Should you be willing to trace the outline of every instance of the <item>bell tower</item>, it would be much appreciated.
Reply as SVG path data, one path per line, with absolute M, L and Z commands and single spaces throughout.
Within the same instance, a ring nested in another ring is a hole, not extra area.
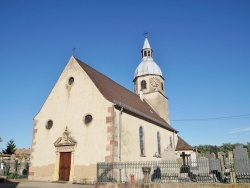
M 139 95 L 142 100 L 146 100 L 151 106 L 166 122 L 170 123 L 169 118 L 168 99 L 165 95 L 164 79 L 162 75 L 162 72 L 158 65 L 154 62 L 153 57 L 153 51 L 148 41 L 147 37 L 146 36 L 143 47 L 141 51 L 142 58 L 141 62 L 135 71 L 134 78 L 133 83 L 134 81 L 134 90 L 137 95 Z

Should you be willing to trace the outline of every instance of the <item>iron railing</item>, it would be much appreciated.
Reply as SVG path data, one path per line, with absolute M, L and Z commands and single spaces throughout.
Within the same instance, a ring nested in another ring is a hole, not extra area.
M 200 157 L 195 160 L 190 160 L 183 163 L 182 159 L 179 159 L 171 161 L 164 160 L 158 161 L 145 161 L 125 162 L 101 163 L 97 163 L 97 182 L 115 182 L 120 183 L 124 182 L 135 183 L 149 183 L 153 182 L 164 183 L 190 182 L 211 183 L 215 182 L 218 183 L 250 183 L 250 159 L 227 159 L 223 160 L 219 159 L 209 159 L 204 157 Z

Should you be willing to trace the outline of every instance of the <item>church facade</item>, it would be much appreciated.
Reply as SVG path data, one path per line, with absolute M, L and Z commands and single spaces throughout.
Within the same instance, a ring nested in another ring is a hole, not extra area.
M 109 78 L 73 56 L 70 59 L 37 115 L 34 118 L 34 123 L 31 158 L 31 163 L 29 171 L 29 180 L 54 181 L 62 180 L 71 182 L 85 180 L 93 183 L 96 179 L 96 162 L 103 162 L 136 161 L 146 161 L 155 160 L 155 155 L 161 156 L 165 148 L 170 147 L 176 149 L 178 142 L 177 130 L 170 126 L 168 108 L 168 99 L 165 94 L 165 89 L 164 80 L 160 67 L 153 61 L 153 51 L 150 46 L 147 38 L 145 38 L 143 48 L 141 52 L 142 56 L 142 60 L 135 72 L 134 79 L 134 93 L 128 90 Z M 185 150 L 185 146 L 180 149 Z

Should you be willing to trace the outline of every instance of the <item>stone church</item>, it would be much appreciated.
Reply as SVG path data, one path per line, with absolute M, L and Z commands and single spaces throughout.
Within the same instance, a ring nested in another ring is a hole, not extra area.
M 29 173 L 29 180 L 56 181 L 61 180 L 73 182 L 84 179 L 89 181 L 94 182 L 96 178 L 96 162 L 103 162 L 136 161 L 151 161 L 156 159 L 155 156 L 160 157 L 166 147 L 170 147 L 177 151 L 191 151 L 194 149 L 177 135 L 178 131 L 171 127 L 169 119 L 168 99 L 166 96 L 166 89 L 161 69 L 153 60 L 153 51 L 149 43 L 146 37 L 141 51 L 142 59 L 135 71 L 133 82 L 134 82 L 134 92 L 130 91 L 96 70 L 80 60 L 73 56 L 70 59 L 37 115 L 34 118 L 34 124 L 32 145 L 31 162 Z

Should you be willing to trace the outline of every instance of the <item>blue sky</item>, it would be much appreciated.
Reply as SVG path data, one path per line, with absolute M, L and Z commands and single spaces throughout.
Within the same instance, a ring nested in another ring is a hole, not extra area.
M 166 91 L 169 101 L 171 124 L 175 129 L 179 130 L 179 135 L 192 145 L 207 144 L 218 145 L 229 142 L 234 143 L 239 142 L 243 143 L 250 142 L 250 20 L 250 1 L 217 0 L 187 1 L 169 0 L 155 1 L 151 0 L 137 1 L 130 0 L 90 1 L 42 0 L 38 1 L 26 0 L 20 1 L 2 0 L 0 4 L 0 104 L 0 135 L 3 139 L 0 148 L 5 149 L 7 141 L 14 139 L 17 147 L 30 147 L 32 139 L 33 117 L 37 114 L 72 54 L 72 49 L 76 46 L 76 57 L 88 64 L 130 90 L 133 90 L 133 78 L 134 72 L 141 60 L 140 52 L 144 41 L 144 30 L 150 33 L 148 37 L 150 44 L 154 51 L 154 60 L 160 67 L 165 79 Z M 232 117 L 220 119 L 218 117 Z

